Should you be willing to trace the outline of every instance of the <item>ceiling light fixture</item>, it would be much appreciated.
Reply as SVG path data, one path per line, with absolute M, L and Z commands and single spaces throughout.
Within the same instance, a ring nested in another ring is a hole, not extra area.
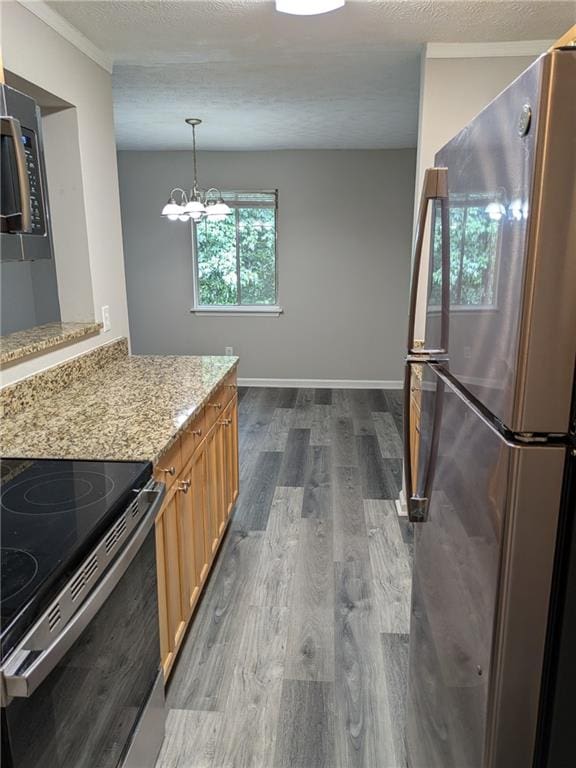
M 314 15 L 321 14 L 342 8 L 345 4 L 345 0 L 276 0 L 276 10 L 283 13 L 298 15 Z
M 188 195 L 185 190 L 179 187 L 172 189 L 168 201 L 162 209 L 161 215 L 171 221 L 189 221 L 198 222 L 205 218 L 211 221 L 220 221 L 232 213 L 232 209 L 225 203 L 218 188 L 212 187 L 205 191 L 198 186 L 197 175 L 197 162 L 195 128 L 203 122 L 197 118 L 189 118 L 184 121 L 192 127 L 193 137 L 193 163 L 194 173 L 192 189 Z M 176 201 L 176 196 L 179 196 L 179 202 Z

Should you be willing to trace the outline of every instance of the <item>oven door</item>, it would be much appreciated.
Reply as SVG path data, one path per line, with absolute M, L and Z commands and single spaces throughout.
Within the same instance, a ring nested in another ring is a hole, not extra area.
M 159 673 L 160 660 L 155 545 L 153 520 L 156 504 L 119 556 L 107 579 L 103 579 L 86 598 L 79 611 L 90 613 L 90 605 L 102 604 L 59 661 L 38 685 L 39 677 L 20 670 L 11 682 L 15 691 L 18 684 L 29 688 L 28 694 L 12 697 L 2 711 L 2 758 L 10 768 L 114 768 L 126 761 L 126 765 L 134 764 L 132 756 L 138 751 L 135 736 L 145 737 L 152 767 L 163 739 L 164 725 L 163 687 Z M 45 668 L 52 667 L 47 657 Z M 102 602 L 102 589 L 107 593 Z

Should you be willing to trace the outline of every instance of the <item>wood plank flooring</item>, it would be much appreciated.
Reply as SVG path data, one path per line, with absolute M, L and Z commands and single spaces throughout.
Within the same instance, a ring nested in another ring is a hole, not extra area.
M 250 388 L 240 390 L 240 497 L 225 541 L 172 675 L 167 692 L 168 716 L 165 741 L 156 768 L 405 768 L 404 717 L 410 601 L 412 532 L 406 520 L 397 518 L 394 502 L 401 486 L 401 452 L 402 396 L 396 391 Z

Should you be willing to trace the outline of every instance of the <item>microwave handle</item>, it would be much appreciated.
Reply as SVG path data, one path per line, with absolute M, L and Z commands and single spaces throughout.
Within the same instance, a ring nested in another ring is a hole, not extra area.
M 17 170 L 20 205 L 20 209 L 21 223 L 19 228 L 11 231 L 18 233 L 29 233 L 31 230 L 31 219 L 30 190 L 21 126 L 19 120 L 10 116 L 1 116 L 1 127 L 2 135 L 9 135 L 12 139 Z
M 113 565 L 52 643 L 33 660 L 25 670 L 20 671 L 29 652 L 24 650 L 16 654 L 14 660 L 9 662 L 3 673 L 5 692 L 8 697 L 30 697 L 46 678 L 86 628 L 106 601 L 122 577 L 137 554 L 153 525 L 162 504 L 166 489 L 162 486 L 162 490 L 150 492 L 149 497 L 153 499 L 140 524 L 131 535 L 127 545 Z

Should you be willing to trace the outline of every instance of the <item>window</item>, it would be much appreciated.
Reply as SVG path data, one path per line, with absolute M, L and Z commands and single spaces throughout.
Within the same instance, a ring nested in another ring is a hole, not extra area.
M 453 308 L 488 308 L 496 306 L 498 258 L 502 233 L 503 218 L 495 220 L 488 215 L 486 208 L 490 200 L 483 197 L 461 200 L 451 199 L 449 211 L 450 245 L 450 303 Z M 441 261 L 441 235 L 440 208 L 437 204 L 436 210 L 432 251 L 432 260 L 430 302 L 430 306 L 439 306 L 441 302 L 442 276 Z
M 280 311 L 277 305 L 277 257 L 276 248 L 277 192 L 252 192 L 231 191 L 222 193 L 224 199 L 234 212 L 220 221 L 204 220 L 193 226 L 195 287 L 195 311 L 233 310 L 251 312 Z

